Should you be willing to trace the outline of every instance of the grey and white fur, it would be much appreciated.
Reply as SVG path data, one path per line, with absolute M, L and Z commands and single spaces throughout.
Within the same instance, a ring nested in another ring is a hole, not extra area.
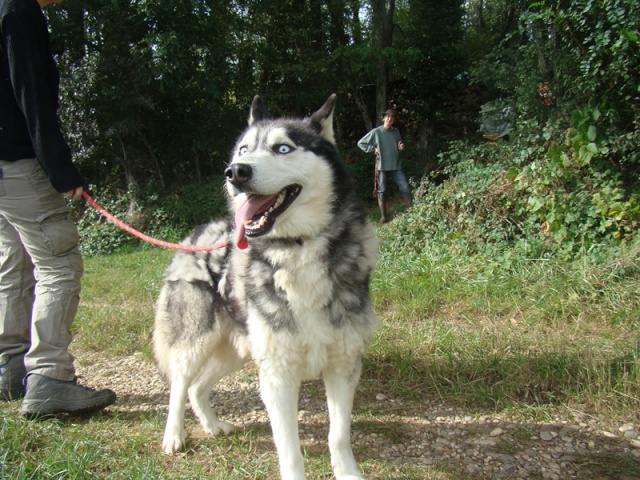
M 336 98 L 333 94 L 315 114 L 305 119 L 272 118 L 257 95 L 252 102 L 248 128 L 240 135 L 225 173 L 230 216 L 195 229 L 182 243 L 205 246 L 225 239 L 228 246 L 207 252 L 177 252 L 169 265 L 157 305 L 154 334 L 154 353 L 160 369 L 170 382 L 169 412 L 162 447 L 167 454 L 177 452 L 185 448 L 184 416 L 187 397 L 204 430 L 212 435 L 233 432 L 233 425 L 218 418 L 208 401 L 214 384 L 243 365 L 251 357 L 258 367 L 261 397 L 267 409 L 278 454 L 281 476 L 285 480 L 305 479 L 297 422 L 300 382 L 322 376 L 326 390 L 330 423 L 328 440 L 334 476 L 340 480 L 363 479 L 352 452 L 350 436 L 353 399 L 361 372 L 361 359 L 378 322 L 370 304 L 369 279 L 377 258 L 378 244 L 374 230 L 359 199 L 354 194 L 334 140 L 333 115 Z

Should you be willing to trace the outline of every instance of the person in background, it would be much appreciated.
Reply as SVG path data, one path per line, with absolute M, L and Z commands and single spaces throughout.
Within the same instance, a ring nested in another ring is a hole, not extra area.
M 83 263 L 78 246 L 79 236 L 65 199 L 83 196 L 83 179 L 72 161 L 70 148 L 63 137 L 57 121 L 59 74 L 50 49 L 48 26 L 41 8 L 61 0 L 0 0 L 0 400 L 23 398 L 20 412 L 29 417 L 61 413 L 85 413 L 100 410 L 116 401 L 116 393 L 107 389 L 98 391 L 77 384 L 73 356 L 67 351 L 72 339 L 71 328 L 78 306 Z
M 389 178 L 393 179 L 400 191 L 407 206 L 412 206 L 412 197 L 410 187 L 401 166 L 400 152 L 404 150 L 405 146 L 399 131 L 394 125 L 396 121 L 396 112 L 392 109 L 387 109 L 383 117 L 383 125 L 373 129 L 360 139 L 357 144 L 359 148 L 368 153 L 373 151 L 376 156 L 375 181 L 374 193 L 377 197 L 381 215 L 380 222 L 385 224 L 388 220 L 386 199 L 386 192 L 387 182 Z

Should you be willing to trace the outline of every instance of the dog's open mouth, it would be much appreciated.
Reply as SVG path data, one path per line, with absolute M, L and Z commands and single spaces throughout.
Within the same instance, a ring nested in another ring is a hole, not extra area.
M 274 195 L 260 195 L 248 194 L 246 200 L 238 209 L 235 214 L 236 236 L 236 245 L 242 249 L 247 248 L 248 244 L 246 237 L 257 237 L 270 231 L 277 217 L 285 211 L 299 195 L 301 188 L 299 185 L 291 185 Z

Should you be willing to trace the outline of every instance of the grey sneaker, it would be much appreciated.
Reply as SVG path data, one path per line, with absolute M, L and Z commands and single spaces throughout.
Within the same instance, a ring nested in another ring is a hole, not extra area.
M 24 363 L 24 354 L 19 354 L 11 357 L 8 362 L 0 366 L 0 400 L 8 401 L 17 399 L 24 396 L 24 381 L 27 372 Z
M 63 381 L 40 375 L 31 373 L 27 378 L 26 394 L 21 405 L 21 412 L 29 418 L 60 413 L 71 413 L 78 414 L 94 412 L 102 409 L 116 402 L 116 394 L 108 389 L 98 391 L 78 384 L 76 380 L 70 381 Z

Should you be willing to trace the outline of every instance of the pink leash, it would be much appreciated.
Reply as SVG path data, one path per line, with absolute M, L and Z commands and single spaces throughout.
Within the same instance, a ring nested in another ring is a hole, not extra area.
M 194 245 L 185 245 L 172 243 L 156 239 L 140 232 L 127 225 L 113 216 L 102 207 L 86 192 L 84 192 L 83 196 L 88 203 L 90 204 L 108 220 L 112 223 L 134 236 L 154 245 L 169 249 L 186 251 L 190 252 L 209 251 L 216 249 L 225 247 L 227 242 L 223 240 L 211 245 L 202 245 L 198 246 Z

